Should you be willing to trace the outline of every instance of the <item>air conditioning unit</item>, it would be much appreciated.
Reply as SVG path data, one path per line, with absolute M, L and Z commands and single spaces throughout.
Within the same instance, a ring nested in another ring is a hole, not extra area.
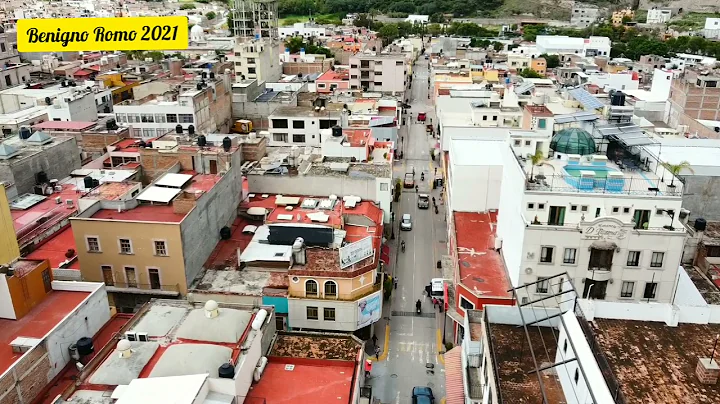
M 125 334 L 125 338 L 129 341 L 134 342 L 134 341 L 138 341 L 137 336 L 138 335 L 134 332 L 126 332 Z
M 137 341 L 144 342 L 148 342 L 149 340 L 148 333 L 146 332 L 138 332 L 136 333 L 137 339 Z
M 74 201 L 71 199 L 66 199 L 65 202 L 67 207 L 69 208 L 73 208 L 74 206 Z

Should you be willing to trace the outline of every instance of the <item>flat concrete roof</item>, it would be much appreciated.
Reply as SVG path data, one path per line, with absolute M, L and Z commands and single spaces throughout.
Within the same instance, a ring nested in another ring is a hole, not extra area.
M 157 377 L 178 376 L 198 374 L 209 374 L 211 377 L 218 378 L 218 368 L 224 363 L 228 363 L 231 359 L 233 351 L 232 348 L 218 345 L 184 343 L 169 346 L 151 371 L 149 377 Z
M 184 318 L 187 313 L 187 308 L 162 305 L 153 305 L 132 328 L 131 332 L 147 332 L 149 337 L 162 337 L 168 335 L 173 328 Z
M 159 347 L 159 343 L 147 341 L 149 342 L 131 342 L 132 355 L 126 358 L 121 358 L 117 352 L 113 352 L 95 371 L 89 379 L 89 383 L 101 385 L 127 385 L 133 380 L 139 377 L 143 369 L 149 362 Z
M 252 316 L 251 312 L 225 308 L 220 308 L 219 315 L 215 318 L 207 318 L 204 308 L 199 308 L 191 311 L 180 326 L 175 334 L 176 338 L 188 340 L 213 342 L 218 343 L 237 343 L 241 338 L 249 323 Z

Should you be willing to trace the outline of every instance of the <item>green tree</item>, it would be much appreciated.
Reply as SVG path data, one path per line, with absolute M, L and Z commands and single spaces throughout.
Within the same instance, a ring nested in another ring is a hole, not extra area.
M 504 47 L 504 44 L 500 42 L 495 41 L 491 44 L 493 45 L 493 49 L 497 52 L 501 51 Z
M 441 12 L 437 12 L 432 14 L 429 18 L 429 22 L 439 24 L 441 24 L 446 22 L 445 16 Z
M 373 20 L 366 14 L 359 14 L 355 20 L 353 21 L 353 25 L 357 27 L 361 27 L 370 28 L 373 26 Z
M 300 51 L 304 46 L 305 45 L 302 37 L 298 36 L 294 36 L 294 37 L 287 38 L 285 42 L 286 47 L 289 49 L 290 53 L 296 53 Z
M 558 55 L 556 55 L 542 54 L 540 57 L 544 58 L 546 62 L 546 67 L 549 68 L 555 68 L 559 66 L 560 66 L 560 59 Z
M 674 187 L 674 181 L 677 176 L 683 171 L 688 171 L 691 173 L 695 173 L 691 166 L 691 164 L 687 161 L 682 161 L 677 164 L 673 164 L 666 162 L 662 164 L 665 169 L 673 176 L 671 182 L 670 187 Z
M 530 68 L 524 68 L 519 74 L 521 77 L 526 78 L 542 78 L 543 76 L 534 70 Z
M 383 39 L 383 43 L 387 44 L 391 42 L 395 39 L 399 37 L 399 30 L 397 24 L 386 24 L 381 27 L 378 32 L 378 36 Z
M 232 16 L 232 13 L 229 13 L 226 20 L 226 24 L 230 33 L 230 36 L 234 36 L 235 35 L 234 24 Z
M 537 150 L 534 154 L 530 156 L 530 160 L 532 165 L 531 169 L 530 182 L 534 181 L 534 167 L 543 165 L 545 160 L 545 157 L 542 152 L 542 151 Z
M 439 36 L 442 32 L 442 28 L 440 24 L 434 23 L 427 25 L 427 32 L 432 36 Z
M 211 11 L 210 11 L 205 14 L 205 15 L 208 20 L 214 20 L 217 16 L 215 12 Z
M 183 10 L 195 9 L 196 7 L 194 3 L 186 3 L 181 5 L 180 9 Z

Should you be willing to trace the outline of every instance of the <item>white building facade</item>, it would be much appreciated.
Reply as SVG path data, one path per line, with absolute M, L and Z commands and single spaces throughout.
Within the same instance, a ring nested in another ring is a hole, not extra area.
M 296 23 L 289 27 L 279 27 L 278 31 L 280 38 L 285 38 L 299 36 L 305 38 L 326 38 L 328 35 L 328 31 L 326 28 L 314 25 L 300 22 L 302 23 Z
M 270 39 L 254 39 L 243 42 L 236 43 L 233 54 L 228 59 L 234 63 L 235 81 L 238 82 L 255 79 L 259 83 L 279 81 L 282 70 L 279 59 L 280 51 L 280 42 Z
M 597 21 L 600 16 L 600 11 L 598 7 L 593 5 L 587 5 L 576 3 L 573 7 L 571 13 L 570 20 L 571 24 L 577 27 L 581 28 L 585 28 L 591 25 Z
M 584 57 L 597 56 L 610 56 L 611 42 L 609 38 L 603 37 L 592 36 L 588 38 L 577 38 L 565 36 L 553 36 L 539 35 L 536 39 L 536 47 L 539 54 L 576 54 Z
M 268 117 L 269 125 L 268 130 L 270 134 L 269 143 L 270 146 L 285 146 L 289 145 L 308 146 L 320 146 L 323 142 L 323 136 L 331 136 L 325 130 L 330 129 L 337 125 L 342 125 L 342 116 L 340 112 L 336 111 L 314 111 L 310 108 L 298 107 L 280 107 Z
M 716 39 L 720 38 L 720 18 L 706 18 L 703 33 L 704 37 L 708 39 Z
M 350 89 L 374 92 L 390 93 L 394 95 L 400 95 L 404 93 L 408 79 L 407 74 L 407 63 L 404 55 L 385 55 L 359 54 L 350 57 Z
M 654 8 L 647 11 L 647 16 L 646 23 L 651 24 L 663 24 L 669 21 L 672 16 L 672 10 L 668 9 L 660 9 Z

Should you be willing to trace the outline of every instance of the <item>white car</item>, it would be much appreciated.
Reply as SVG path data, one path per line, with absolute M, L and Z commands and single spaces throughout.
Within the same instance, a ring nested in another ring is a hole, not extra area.
M 400 225 L 401 230 L 403 230 L 408 231 L 412 229 L 412 224 L 411 215 L 409 214 L 403 214 L 402 217 Z

